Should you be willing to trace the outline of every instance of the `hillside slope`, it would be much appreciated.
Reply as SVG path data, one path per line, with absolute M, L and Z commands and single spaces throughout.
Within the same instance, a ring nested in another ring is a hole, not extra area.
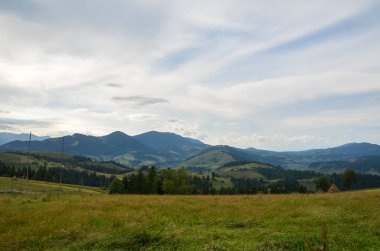
M 230 162 L 247 160 L 253 160 L 254 156 L 244 151 L 244 150 L 228 146 L 215 146 L 207 149 L 195 156 L 190 158 L 183 163 L 183 165 L 189 168 L 205 168 L 216 169 Z

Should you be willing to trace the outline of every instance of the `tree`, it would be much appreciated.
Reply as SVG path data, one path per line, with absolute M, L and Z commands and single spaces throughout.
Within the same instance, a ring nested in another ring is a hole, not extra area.
M 327 176 L 322 176 L 320 177 L 315 181 L 317 189 L 321 189 L 325 191 L 327 191 L 328 190 L 330 186 L 330 182 Z
M 351 186 L 355 183 L 357 182 L 357 175 L 355 171 L 351 170 L 346 170 L 344 173 L 343 183 L 345 188 L 347 189 L 351 189 Z
M 156 169 L 153 165 L 148 171 L 148 182 L 147 180 L 148 186 L 148 193 L 151 194 L 157 194 L 158 191 L 157 186 L 157 174 Z
M 129 178 L 128 180 L 128 176 L 124 176 L 122 181 L 123 183 L 125 192 L 127 193 L 131 192 L 131 188 Z
M 162 170 L 162 175 L 163 179 L 162 184 L 163 191 L 164 193 L 173 194 L 191 194 L 194 190 L 192 185 L 190 184 L 191 178 L 186 172 L 185 168 L 183 167 L 182 167 L 174 171 L 173 169 Z
M 124 186 L 122 182 L 118 179 L 114 179 L 112 182 L 110 189 L 110 194 L 123 193 L 124 191 Z
M 137 193 L 142 194 L 146 194 L 147 192 L 147 180 L 141 167 L 138 171 L 137 178 Z

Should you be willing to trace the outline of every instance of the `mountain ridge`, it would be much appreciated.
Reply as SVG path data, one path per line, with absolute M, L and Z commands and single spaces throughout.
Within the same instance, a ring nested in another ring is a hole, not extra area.
M 27 141 L 29 138 L 29 134 L 27 133 L 22 133 L 18 134 L 16 133 L 0 132 L 0 146 L 7 143 L 17 140 L 23 140 Z M 31 135 L 32 139 L 33 140 L 37 140 L 39 141 L 44 140 L 50 138 L 49 136 L 38 136 L 33 134 Z

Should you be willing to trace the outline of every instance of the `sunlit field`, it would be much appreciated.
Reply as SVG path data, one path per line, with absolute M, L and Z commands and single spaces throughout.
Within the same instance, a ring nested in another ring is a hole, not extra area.
M 327 223 L 327 250 L 380 250 L 380 190 L 366 190 L 333 194 L 309 195 L 292 194 L 286 195 L 183 196 L 113 195 L 98 193 L 37 193 L 25 195 L 5 194 L 0 195 L 0 250 L 308 250 L 322 246 L 322 224 Z

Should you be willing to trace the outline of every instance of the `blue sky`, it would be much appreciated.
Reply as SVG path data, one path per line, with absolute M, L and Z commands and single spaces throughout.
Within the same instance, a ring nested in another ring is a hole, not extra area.
M 103 135 L 118 130 L 133 135 L 152 130 L 168 131 L 199 139 L 210 144 L 226 144 L 239 147 L 252 147 L 279 150 L 293 150 L 334 146 L 350 142 L 370 142 L 380 144 L 380 3 L 376 1 L 159 1 L 152 0 L 132 1 L 119 0 L 101 1 L 18 0 L 0 2 L 0 131 L 15 132 L 30 132 L 42 135 L 59 136 L 78 132 L 93 135 Z

